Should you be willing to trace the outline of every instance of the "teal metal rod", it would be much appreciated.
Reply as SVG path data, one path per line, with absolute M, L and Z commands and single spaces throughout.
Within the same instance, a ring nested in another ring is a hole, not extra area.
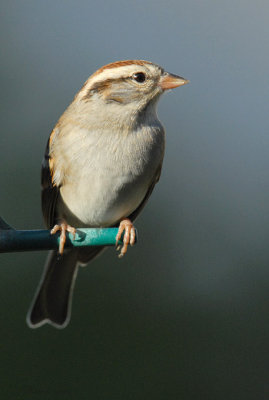
M 58 249 L 59 245 L 59 233 L 52 235 L 50 234 L 50 230 L 17 230 L 12 228 L 0 218 L 0 253 L 9 252 L 30 251 L 43 250 Z M 119 228 L 78 228 L 76 232 L 75 239 L 71 233 L 66 233 L 66 242 L 65 247 L 71 248 L 74 247 L 99 246 L 115 246 L 116 242 L 116 236 Z M 120 240 L 118 244 L 123 244 Z

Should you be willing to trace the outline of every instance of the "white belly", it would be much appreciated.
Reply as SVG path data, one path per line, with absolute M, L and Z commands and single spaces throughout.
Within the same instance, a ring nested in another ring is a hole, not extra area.
M 58 216 L 65 219 L 70 224 L 76 226 L 110 226 L 116 223 L 121 219 L 130 215 L 140 204 L 143 200 L 159 166 L 162 162 L 164 147 L 164 132 L 160 129 L 152 134 L 145 130 L 138 132 L 136 137 L 130 135 L 123 140 L 115 138 L 107 143 L 105 147 L 98 144 L 92 136 L 88 143 L 83 142 L 78 151 L 73 145 L 73 160 L 69 167 L 70 172 L 61 188 L 61 198 L 58 204 Z

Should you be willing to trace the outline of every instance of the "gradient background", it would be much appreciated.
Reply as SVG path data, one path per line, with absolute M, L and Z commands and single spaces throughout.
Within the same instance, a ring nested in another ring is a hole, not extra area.
M 252 400 L 269 399 L 269 325 L 268 308 L 269 268 L 269 140 L 268 123 L 269 1 L 232 0 L 122 1 L 118 0 L 34 1 L 2 0 L 0 28 L 1 38 L 1 173 L 0 214 L 12 225 L 21 229 L 42 228 L 40 205 L 40 165 L 48 135 L 59 117 L 88 76 L 103 64 L 120 59 L 139 58 L 155 61 L 169 71 L 190 79 L 191 84 L 163 96 L 159 106 L 159 115 L 167 130 L 167 147 L 162 178 L 137 225 L 140 243 L 119 261 L 111 248 L 90 266 L 80 271 L 75 290 L 72 320 L 67 329 L 61 331 L 48 327 L 32 331 L 25 325 L 25 315 L 39 280 L 46 254 L 42 252 L 1 255 L 0 286 L 0 390 L 3 399 L 93 399 L 108 400 L 173 399 Z

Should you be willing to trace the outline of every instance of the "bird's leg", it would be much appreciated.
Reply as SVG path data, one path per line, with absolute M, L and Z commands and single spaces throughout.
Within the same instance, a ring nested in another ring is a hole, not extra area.
M 136 232 L 133 224 L 129 219 L 125 218 L 120 223 L 118 232 L 116 238 L 116 246 L 117 250 L 121 250 L 119 256 L 120 258 L 124 256 L 126 254 L 129 243 L 131 246 L 135 244 L 136 236 Z M 121 238 L 123 231 L 124 231 L 123 243 L 122 247 L 118 246 L 118 242 Z
M 51 229 L 50 233 L 53 234 L 54 234 L 59 231 L 61 232 L 60 234 L 59 253 L 59 254 L 63 254 L 65 242 L 66 242 L 66 232 L 72 233 L 75 239 L 76 230 L 75 228 L 71 226 L 64 222 L 63 222 L 59 224 L 57 224 Z

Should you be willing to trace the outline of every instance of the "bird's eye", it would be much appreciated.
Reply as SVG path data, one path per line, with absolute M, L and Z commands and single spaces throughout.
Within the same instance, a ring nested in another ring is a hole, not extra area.
M 142 72 L 137 72 L 139 73 L 134 73 L 132 76 L 132 77 L 135 81 L 139 83 L 143 83 L 145 81 L 146 77 L 144 73 Z

